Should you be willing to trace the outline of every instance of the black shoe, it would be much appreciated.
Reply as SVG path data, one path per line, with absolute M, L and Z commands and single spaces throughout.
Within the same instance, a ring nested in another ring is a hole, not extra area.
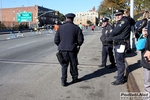
M 73 83 L 81 82 L 83 80 L 79 79 L 73 79 L 72 82 Z
M 131 48 L 129 48 L 124 52 L 129 53 L 133 52 L 132 51 Z
M 115 85 L 120 85 L 125 83 L 125 81 L 124 80 L 120 81 L 116 81 L 118 80 L 115 81 L 110 84 Z
M 125 81 L 123 82 L 127 82 L 127 77 L 125 75 L 123 80 Z M 117 76 L 114 76 L 115 79 L 117 79 Z
M 98 67 L 108 67 L 105 65 L 98 65 Z
M 112 64 L 107 68 L 116 68 L 116 65 Z
M 124 76 L 124 82 L 127 82 L 127 78 L 128 77 Z
M 65 87 L 66 85 L 67 87 L 67 82 L 62 82 L 61 85 Z

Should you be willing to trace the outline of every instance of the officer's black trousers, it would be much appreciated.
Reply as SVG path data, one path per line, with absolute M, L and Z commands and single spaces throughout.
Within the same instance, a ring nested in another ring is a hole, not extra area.
M 111 64 L 115 65 L 115 62 L 113 52 L 113 47 L 111 46 L 103 46 L 102 49 L 102 65 L 106 65 L 107 59 L 107 55 L 109 55 L 109 59 L 111 63 Z
M 114 46 L 115 56 L 117 66 L 118 72 L 117 81 L 122 81 L 124 78 L 125 64 L 125 52 L 121 53 L 117 52 L 117 49 L 121 48 L 120 47 L 120 45 L 116 45 L 118 46 Z
M 73 80 L 77 79 L 78 77 L 77 60 L 77 53 L 75 52 L 62 51 L 62 54 L 66 62 L 66 63 L 61 64 L 62 68 L 62 77 L 61 78 L 62 82 L 66 82 L 67 80 L 67 70 L 70 62 L 70 73 L 72 77 Z

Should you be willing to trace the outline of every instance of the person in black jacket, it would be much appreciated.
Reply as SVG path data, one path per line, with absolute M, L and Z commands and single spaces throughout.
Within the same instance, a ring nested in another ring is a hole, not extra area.
M 76 15 L 72 13 L 68 13 L 67 15 L 66 13 L 66 22 L 62 25 L 61 25 L 55 35 L 54 39 L 54 43 L 58 46 L 58 50 L 62 53 L 63 58 L 65 59 L 65 63 L 61 63 L 62 69 L 62 75 L 61 80 L 62 86 L 67 86 L 67 69 L 70 62 L 70 72 L 72 77 L 72 81 L 73 83 L 76 82 L 80 81 L 80 79 L 78 79 L 78 75 L 77 62 L 77 47 L 82 45 L 84 41 L 84 37 L 82 31 L 78 26 L 73 23 L 73 20 L 75 16 Z
M 124 84 L 126 80 L 125 79 L 124 75 L 125 67 L 125 55 L 126 43 L 127 45 L 126 41 L 129 40 L 130 36 L 131 26 L 129 21 L 127 17 L 123 16 L 124 12 L 123 10 L 117 10 L 115 11 L 116 23 L 117 21 L 116 26 L 110 34 L 113 36 L 114 48 L 115 55 L 116 65 L 117 63 L 118 74 L 116 78 L 116 81 L 112 82 L 112 85 L 117 85 Z
M 102 64 L 98 66 L 101 67 L 106 67 L 107 57 L 107 55 L 109 55 L 109 59 L 111 63 L 110 68 L 116 67 L 115 64 L 115 62 L 113 52 L 113 37 L 110 35 L 109 34 L 112 30 L 112 26 L 110 25 L 108 21 L 110 20 L 107 18 L 102 18 L 102 26 L 103 30 L 102 28 L 102 34 L 100 38 L 101 41 L 103 45 L 102 46 Z
M 130 15 L 130 9 L 125 9 L 124 12 L 124 14 L 128 19 L 130 23 L 131 27 L 130 39 L 127 41 L 127 46 L 126 53 L 131 53 L 132 50 L 131 49 L 133 46 L 133 38 L 132 40 L 133 36 L 133 33 L 132 33 L 134 29 L 135 21 Z
M 147 24 L 149 16 L 149 11 L 145 11 L 143 14 L 142 19 L 136 22 L 135 25 L 135 36 L 137 41 L 140 36 L 142 32 L 142 29 L 147 26 Z
M 148 21 L 148 29 L 147 33 L 148 31 L 147 38 L 145 49 L 146 50 L 142 51 L 141 64 L 142 67 L 143 65 L 144 77 L 144 87 L 146 92 L 150 93 L 150 21 Z
M 131 26 L 134 26 L 135 25 L 135 21 L 130 15 L 130 10 L 128 9 L 127 8 L 124 12 L 124 14 L 129 20 Z

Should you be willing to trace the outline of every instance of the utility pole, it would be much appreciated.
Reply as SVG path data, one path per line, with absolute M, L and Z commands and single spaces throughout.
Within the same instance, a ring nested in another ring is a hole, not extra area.
M 130 38 L 130 45 L 131 49 L 135 48 L 135 44 L 134 31 L 134 27 L 132 25 L 131 29 Z M 133 19 L 134 17 L 134 0 L 130 0 L 130 15 Z
M 133 19 L 134 17 L 134 0 L 130 0 L 130 15 Z
M 0 0 L 1 5 L 0 6 L 1 6 L 0 11 L 0 18 L 1 16 L 0 20 L 2 24 L 2 0 Z

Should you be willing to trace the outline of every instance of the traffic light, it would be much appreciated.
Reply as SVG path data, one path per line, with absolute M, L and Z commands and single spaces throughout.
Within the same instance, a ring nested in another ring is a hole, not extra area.
M 59 13 L 59 11 L 55 11 L 55 15 L 58 15 Z

